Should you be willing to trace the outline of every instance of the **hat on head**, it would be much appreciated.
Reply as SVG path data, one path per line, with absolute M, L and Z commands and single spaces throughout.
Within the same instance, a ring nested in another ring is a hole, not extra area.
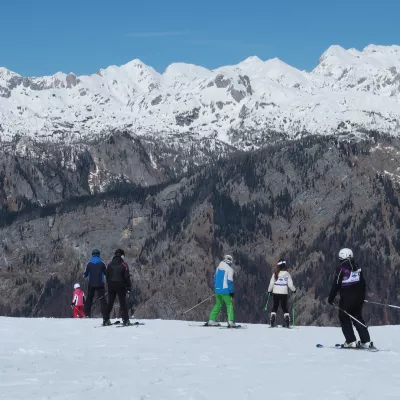
M 95 255 L 100 255 L 100 250 L 96 249 L 93 249 L 92 252 L 93 257 Z
M 124 257 L 125 255 L 125 254 L 124 250 L 120 249 L 117 249 L 114 254 L 116 256 Z
M 351 249 L 347 248 L 342 248 L 339 252 L 339 259 L 342 260 L 352 259 L 353 257 L 353 251 Z
M 80 288 L 80 284 L 79 283 L 75 283 L 77 284 L 74 284 L 74 289 Z

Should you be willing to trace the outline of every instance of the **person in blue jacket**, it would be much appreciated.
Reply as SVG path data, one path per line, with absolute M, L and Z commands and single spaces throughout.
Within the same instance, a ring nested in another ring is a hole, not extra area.
M 234 273 L 233 268 L 231 267 L 233 260 L 230 255 L 225 255 L 223 261 L 219 265 L 214 276 L 214 289 L 216 300 L 216 304 L 211 312 L 207 326 L 216 326 L 220 325 L 216 321 L 223 304 L 226 305 L 228 317 L 228 327 L 235 327 L 234 316 L 234 307 L 233 305 L 234 289 L 233 277 Z
M 100 252 L 97 248 L 92 251 L 92 256 L 86 267 L 83 277 L 88 279 L 88 293 L 87 300 L 85 303 L 85 312 L 87 317 L 91 317 L 91 309 L 93 302 L 94 297 L 96 292 L 99 299 L 101 303 L 101 309 L 103 320 L 107 320 L 107 304 L 105 294 L 105 278 L 107 265 L 100 257 Z

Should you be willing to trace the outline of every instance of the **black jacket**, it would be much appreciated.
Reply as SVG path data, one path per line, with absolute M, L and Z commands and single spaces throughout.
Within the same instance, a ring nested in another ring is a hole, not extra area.
M 339 291 L 340 291 L 340 295 L 341 303 L 345 302 L 358 303 L 363 303 L 365 299 L 366 285 L 361 269 L 353 259 L 342 261 L 340 266 L 336 269 L 332 286 L 329 296 L 328 301 L 332 302 Z
M 106 274 L 107 280 L 108 285 L 123 285 L 128 289 L 126 290 L 131 290 L 131 283 L 130 279 L 129 268 L 126 262 L 119 256 L 114 256 L 112 260 L 108 265 Z
M 88 282 L 89 286 L 94 287 L 104 287 L 105 276 L 107 267 L 106 265 L 99 256 L 93 256 L 90 260 L 86 267 L 83 277 L 88 278 Z

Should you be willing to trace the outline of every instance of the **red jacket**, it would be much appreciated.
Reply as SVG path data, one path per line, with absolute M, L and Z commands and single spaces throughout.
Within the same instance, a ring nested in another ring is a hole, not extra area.
M 83 306 L 85 302 L 85 296 L 83 291 L 79 288 L 78 288 L 73 291 L 72 305 L 75 306 Z

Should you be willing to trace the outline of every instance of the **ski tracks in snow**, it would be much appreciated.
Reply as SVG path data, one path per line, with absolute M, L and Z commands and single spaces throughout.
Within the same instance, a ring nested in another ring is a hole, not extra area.
M 0 346 L 0 398 L 6 400 L 67 400 L 71 399 L 98 400 L 122 397 L 128 400 L 168 399 L 209 400 L 224 398 L 251 400 L 265 398 L 296 400 L 368 400 L 400 398 L 399 327 L 381 327 L 371 328 L 372 337 L 377 347 L 390 348 L 391 352 L 370 353 L 366 352 L 326 351 L 315 347 L 316 343 L 334 344 L 343 338 L 339 328 L 302 327 L 298 330 L 270 329 L 264 325 L 249 325 L 247 330 L 192 329 L 187 322 L 152 320 L 139 328 L 117 329 L 112 328 L 92 329 L 100 321 L 92 320 L 22 319 L 0 318 L 2 328 Z

